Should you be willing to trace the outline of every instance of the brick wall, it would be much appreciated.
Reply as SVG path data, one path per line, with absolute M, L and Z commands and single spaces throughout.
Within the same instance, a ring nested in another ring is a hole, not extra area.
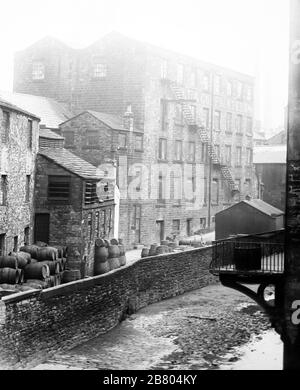
M 137 262 L 120 269 L 112 271 L 108 274 L 69 283 L 39 292 L 26 292 L 3 298 L 0 302 L 0 361 L 2 367 L 13 368 L 28 367 L 58 351 L 73 347 L 91 338 L 105 333 L 118 324 L 126 315 L 134 312 L 152 303 L 181 294 L 187 291 L 200 288 L 217 281 L 208 271 L 208 266 L 211 259 L 211 247 L 207 247 L 184 252 L 141 259 Z

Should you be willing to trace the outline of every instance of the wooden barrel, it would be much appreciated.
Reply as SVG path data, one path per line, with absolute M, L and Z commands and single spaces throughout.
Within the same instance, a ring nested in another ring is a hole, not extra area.
M 110 240 L 110 244 L 113 245 L 119 245 L 119 243 L 117 239 L 113 238 Z
M 43 263 L 44 262 L 36 262 L 38 263 L 34 263 L 26 265 L 24 269 L 25 278 L 26 280 L 31 279 L 38 279 L 42 280 L 45 279 L 50 276 L 50 272 L 49 267 L 48 265 Z
M 110 245 L 108 248 L 108 258 L 118 258 L 120 255 L 120 250 L 118 246 L 119 245 Z
M 54 275 L 59 273 L 60 271 L 60 263 L 57 261 L 51 261 L 47 260 L 49 261 L 42 261 L 38 263 L 40 264 L 44 264 L 48 265 L 50 273 L 50 275 Z
M 82 277 L 81 276 L 80 270 L 65 270 L 63 276 L 63 282 L 66 283 L 73 281 L 78 280 Z
M 100 247 L 95 247 L 95 255 L 94 260 L 95 258 L 95 263 L 102 263 L 106 262 L 109 255 L 109 252 L 107 247 L 102 246 Z
M 22 247 L 21 246 L 20 251 L 30 253 L 32 258 L 33 258 L 37 259 L 39 247 L 36 245 L 26 245 Z
M 120 266 L 119 258 L 117 257 L 113 257 L 115 258 L 108 258 L 107 263 L 108 261 L 109 269 L 112 270 L 119 268 Z
M 119 244 L 118 247 L 119 247 L 120 255 L 121 256 L 125 255 L 125 246 L 123 244 Z
M 19 273 L 17 269 L 14 269 L 6 267 L 0 269 L 0 283 L 17 284 L 19 280 Z
M 160 254 L 169 253 L 169 249 L 168 246 L 164 245 L 160 245 L 162 246 L 158 246 L 156 250 L 156 254 L 158 255 Z
M 36 259 L 31 258 L 30 264 L 33 264 L 38 262 L 38 260 Z
M 43 248 L 39 248 L 37 256 L 37 259 L 40 261 L 49 260 L 54 261 L 56 260 L 58 256 L 58 252 L 56 248 L 52 247 L 47 247 Z
M 31 257 L 30 253 L 28 253 L 20 251 L 21 252 L 16 252 L 12 253 L 12 256 L 15 256 L 17 260 L 17 264 L 18 268 L 24 269 L 25 266 L 31 262 Z
M 104 261 L 106 262 L 99 262 L 94 264 L 94 275 L 100 275 L 106 273 L 110 271 L 110 267 L 108 263 L 108 261 Z
M 144 257 L 148 257 L 149 255 L 149 248 L 146 248 L 146 247 L 142 249 L 141 255 L 142 259 Z
M 177 243 L 173 242 L 171 242 L 168 244 L 169 248 L 173 249 L 177 248 Z
M 9 268 L 16 269 L 18 266 L 18 264 L 16 256 L 0 256 L 0 268 Z
M 161 243 L 162 246 L 168 246 L 170 242 L 169 240 L 162 240 Z
M 18 271 L 18 282 L 19 284 L 23 284 L 24 282 L 24 271 L 25 270 L 21 269 L 16 270 Z
M 119 256 L 119 262 L 120 266 L 125 266 L 126 264 L 126 255 L 121 255 L 123 256 Z
M 106 246 L 106 242 L 102 239 L 101 238 L 97 238 L 95 241 L 95 246 L 98 247 Z
M 155 256 L 156 254 L 157 244 L 153 244 L 150 246 L 149 255 L 150 256 Z

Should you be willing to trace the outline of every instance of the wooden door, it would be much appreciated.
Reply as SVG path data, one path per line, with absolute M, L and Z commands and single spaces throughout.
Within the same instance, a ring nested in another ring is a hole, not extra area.
M 49 229 L 50 215 L 46 213 L 42 213 L 44 214 L 35 214 L 35 227 L 34 232 L 35 242 L 39 241 L 44 242 L 48 244 L 49 242 Z

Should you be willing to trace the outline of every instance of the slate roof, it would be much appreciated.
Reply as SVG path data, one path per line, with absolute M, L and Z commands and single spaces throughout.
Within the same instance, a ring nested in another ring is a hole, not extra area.
M 15 105 L 7 101 L 0 96 L 0 106 L 15 111 L 22 113 L 30 117 L 40 120 L 41 119 L 37 116 Z
M 39 154 L 55 163 L 70 172 L 84 179 L 88 179 L 99 180 L 104 176 L 103 172 L 98 170 L 96 167 L 84 160 L 67 150 L 63 148 L 48 148 L 44 147 L 39 149 Z
M 64 104 L 58 102 L 53 99 L 44 97 L 27 94 L 17 93 L 6 91 L 0 91 L 0 98 L 4 99 L 12 104 L 17 106 L 24 110 L 31 112 L 36 116 L 41 119 L 40 125 L 50 128 L 58 128 L 60 123 L 61 123 L 72 117 L 73 115 L 65 106 Z
M 254 147 L 253 152 L 253 160 L 254 164 L 273 164 L 277 163 L 284 164 L 286 163 L 286 159 L 287 149 L 286 145 L 265 145 L 263 146 L 258 146 Z
M 39 136 L 40 138 L 53 139 L 60 140 L 64 140 L 64 137 L 63 137 L 59 135 L 53 131 L 46 128 L 40 128 Z
M 109 127 L 116 130 L 120 130 L 127 131 L 127 130 L 123 125 L 122 119 L 117 116 L 105 113 L 95 111 L 91 110 L 87 110 L 89 113 L 104 123 Z
M 220 214 L 226 211 L 244 203 L 271 217 L 276 217 L 284 214 L 285 213 L 281 210 L 260 199 L 252 199 L 250 200 L 243 200 L 237 203 L 236 203 L 229 207 L 217 213 L 218 214 Z

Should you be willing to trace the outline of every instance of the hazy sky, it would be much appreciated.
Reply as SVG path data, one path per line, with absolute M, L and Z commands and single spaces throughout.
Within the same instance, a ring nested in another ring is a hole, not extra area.
M 257 88 L 256 95 L 256 117 L 261 120 L 265 127 L 275 127 L 283 123 L 283 110 L 287 100 L 288 56 L 288 26 L 289 0 L 283 0 L 25 0 L 0 0 L 1 9 L 0 38 L 1 57 L 0 64 L 0 89 L 12 90 L 13 72 L 13 53 L 24 48 L 46 35 L 51 35 L 75 47 L 82 47 L 91 43 L 112 30 L 118 31 L 132 37 L 194 56 L 204 60 L 235 69 L 255 76 Z

